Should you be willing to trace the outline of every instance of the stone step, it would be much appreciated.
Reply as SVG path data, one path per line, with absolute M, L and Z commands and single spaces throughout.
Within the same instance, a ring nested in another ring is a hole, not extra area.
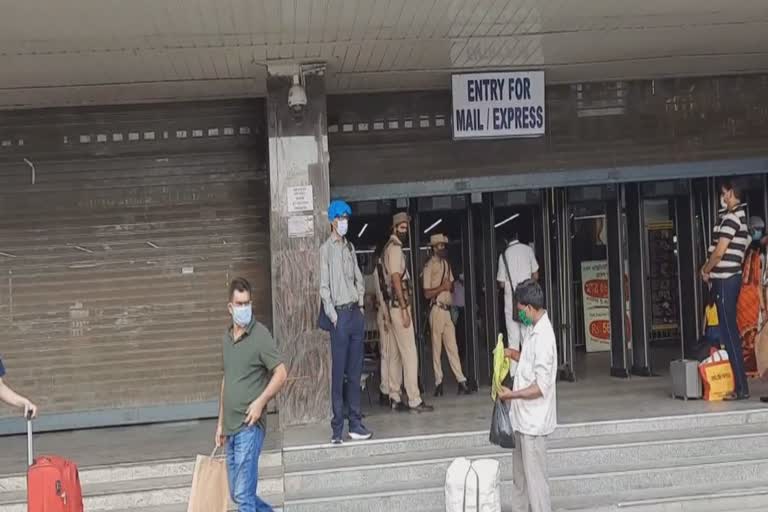
M 188 505 L 186 502 L 177 504 L 141 507 L 124 509 L 109 511 L 112 512 L 187 512 Z M 284 512 L 283 506 L 273 505 L 275 504 L 282 504 L 283 498 L 281 495 L 273 496 L 266 495 L 261 498 L 274 506 L 273 507 L 273 512 Z M 236 511 L 237 507 L 231 504 L 227 511 Z
M 139 507 L 187 504 L 193 476 L 189 474 L 146 479 L 135 479 L 83 484 L 84 508 L 90 512 L 126 509 L 134 509 Z M 282 467 L 260 468 L 259 483 L 259 495 L 282 497 L 283 491 Z M 0 492 L 0 509 L 4 512 L 26 512 L 26 490 Z
M 568 438 L 552 440 L 548 451 L 549 467 L 552 474 L 567 474 L 574 471 L 584 472 L 586 468 L 621 467 L 626 464 L 650 464 L 662 467 L 665 462 L 719 455 L 725 457 L 746 456 L 759 451 L 768 451 L 768 433 L 763 425 L 752 425 L 738 429 L 735 433 L 724 432 L 720 429 L 701 430 L 693 439 L 678 431 L 654 433 L 622 434 L 597 438 Z M 385 481 L 394 485 L 418 480 L 437 481 L 443 478 L 451 461 L 457 457 L 481 458 L 486 457 L 500 460 L 504 477 L 511 478 L 511 452 L 490 445 L 486 442 L 485 446 L 446 450 L 416 451 L 367 457 L 362 459 L 340 459 L 329 461 L 322 467 L 315 465 L 287 465 L 285 469 L 285 489 L 288 496 L 298 492 L 335 489 L 341 492 L 351 489 L 363 489 L 372 481 Z
M 763 481 L 751 485 L 745 482 L 718 485 L 716 490 L 712 485 L 671 489 L 648 489 L 610 496 L 592 497 L 578 497 L 566 496 L 553 498 L 553 510 L 557 512 L 620 512 L 628 510 L 632 512 L 753 512 L 766 509 L 768 505 L 768 488 Z M 327 494 L 311 499 L 285 499 L 284 512 L 356 512 L 363 510 L 370 512 L 440 512 L 444 511 L 444 484 L 435 481 L 429 485 L 417 482 L 390 489 L 379 486 L 372 486 L 367 493 L 340 495 Z M 512 505 L 509 481 L 502 482 L 502 510 L 509 510 Z
M 711 485 L 715 482 L 727 483 L 746 482 L 768 482 L 768 451 L 763 450 L 752 454 L 735 457 L 726 457 L 720 456 L 685 459 L 678 461 L 665 461 L 662 467 L 656 463 L 636 464 L 629 461 L 622 466 L 578 469 L 574 468 L 561 472 L 552 472 L 550 478 L 552 496 L 595 496 L 648 489 L 681 488 L 693 485 Z
M 82 486 L 119 481 L 142 480 L 177 476 L 192 475 L 195 463 L 194 457 L 187 459 L 176 459 L 139 463 L 117 464 L 106 466 L 96 466 L 79 468 L 79 474 Z M 0 492 L 26 490 L 26 474 L 12 474 L 10 475 L 0 476 Z M 275 450 L 262 453 L 259 462 L 259 468 L 282 468 L 282 453 Z
M 553 509 L 557 511 L 578 512 L 618 512 L 626 510 L 634 512 L 714 512 L 737 511 L 743 512 L 765 510 L 768 505 L 768 486 L 763 482 L 752 485 L 742 482 L 734 483 L 718 483 L 717 485 L 689 486 L 671 489 L 643 490 L 608 496 L 574 497 L 556 497 L 553 501 Z
M 416 436 L 390 439 L 375 439 L 365 442 L 348 442 L 341 446 L 326 444 L 299 446 L 288 446 L 284 448 L 283 461 L 287 467 L 304 465 L 308 466 L 325 467 L 329 462 L 342 459 L 357 460 L 378 456 L 419 451 L 443 451 L 448 452 L 468 448 L 483 448 L 488 446 L 488 430 L 472 432 Z M 551 438 L 553 442 L 560 439 L 593 438 L 616 435 L 648 434 L 677 431 L 688 435 L 710 429 L 719 429 L 730 432 L 740 428 L 763 425 L 768 431 L 768 408 L 745 411 L 685 415 L 655 418 L 570 424 L 560 425 Z

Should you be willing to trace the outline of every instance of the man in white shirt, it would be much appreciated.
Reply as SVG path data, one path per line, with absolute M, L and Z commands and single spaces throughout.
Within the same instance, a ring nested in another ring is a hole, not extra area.
M 521 351 L 510 350 L 510 358 L 519 362 L 512 390 L 502 386 L 499 395 L 500 399 L 511 401 L 510 413 L 516 444 L 513 454 L 513 512 L 527 512 L 529 508 L 533 512 L 551 512 L 551 506 L 546 459 L 547 437 L 556 429 L 556 391 L 557 359 L 555 335 L 544 304 L 543 290 L 534 280 L 525 280 L 516 287 L 515 295 L 518 313 L 522 324 L 530 327 Z
M 514 307 L 513 294 L 516 287 L 525 280 L 532 279 L 538 281 L 538 274 L 539 266 L 533 249 L 529 246 L 521 243 L 516 233 L 511 236 L 511 240 L 504 251 L 499 257 L 497 276 L 497 281 L 504 291 L 504 309 L 507 334 L 507 347 L 519 351 L 521 341 L 523 337 L 521 325 L 516 317 L 517 312 Z M 509 375 L 514 376 L 516 372 L 517 363 L 512 361 Z

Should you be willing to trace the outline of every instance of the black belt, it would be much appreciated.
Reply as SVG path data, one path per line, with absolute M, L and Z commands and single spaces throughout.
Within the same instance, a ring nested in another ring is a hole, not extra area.
M 432 307 L 437 307 L 441 309 L 446 311 L 450 311 L 451 307 L 452 306 L 447 305 L 437 302 L 436 302 L 432 304 Z
M 348 311 L 353 310 L 359 308 L 359 305 L 356 303 L 346 303 L 348 304 L 338 305 L 340 306 L 335 306 L 336 311 Z

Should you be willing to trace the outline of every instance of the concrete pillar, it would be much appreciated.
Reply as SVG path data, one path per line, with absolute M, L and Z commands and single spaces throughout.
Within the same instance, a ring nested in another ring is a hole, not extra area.
M 319 302 L 319 248 L 330 233 L 326 211 L 329 201 L 329 162 L 327 140 L 325 66 L 304 67 L 301 82 L 305 89 L 308 101 L 301 115 L 297 116 L 288 106 L 288 97 L 294 76 L 301 75 L 299 66 L 283 65 L 269 67 L 267 104 L 269 171 L 271 198 L 270 218 L 273 315 L 274 336 L 289 366 L 289 381 L 280 395 L 278 404 L 281 429 L 293 425 L 325 421 L 330 416 L 330 355 L 328 334 L 317 329 L 316 324 Z

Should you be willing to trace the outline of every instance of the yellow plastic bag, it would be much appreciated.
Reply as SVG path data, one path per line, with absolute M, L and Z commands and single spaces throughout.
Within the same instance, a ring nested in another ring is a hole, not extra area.
M 503 335 L 499 333 L 497 340 L 497 344 L 493 352 L 493 366 L 494 370 L 493 374 L 491 390 L 491 398 L 495 401 L 502 384 L 509 373 L 510 367 L 510 361 L 504 356 L 504 348 Z
M 713 349 L 712 355 L 699 365 L 699 369 L 704 391 L 704 399 L 711 401 L 720 401 L 734 392 L 735 386 L 734 374 L 730 362 L 727 358 L 727 355 L 721 354 L 725 351 L 717 351 Z

